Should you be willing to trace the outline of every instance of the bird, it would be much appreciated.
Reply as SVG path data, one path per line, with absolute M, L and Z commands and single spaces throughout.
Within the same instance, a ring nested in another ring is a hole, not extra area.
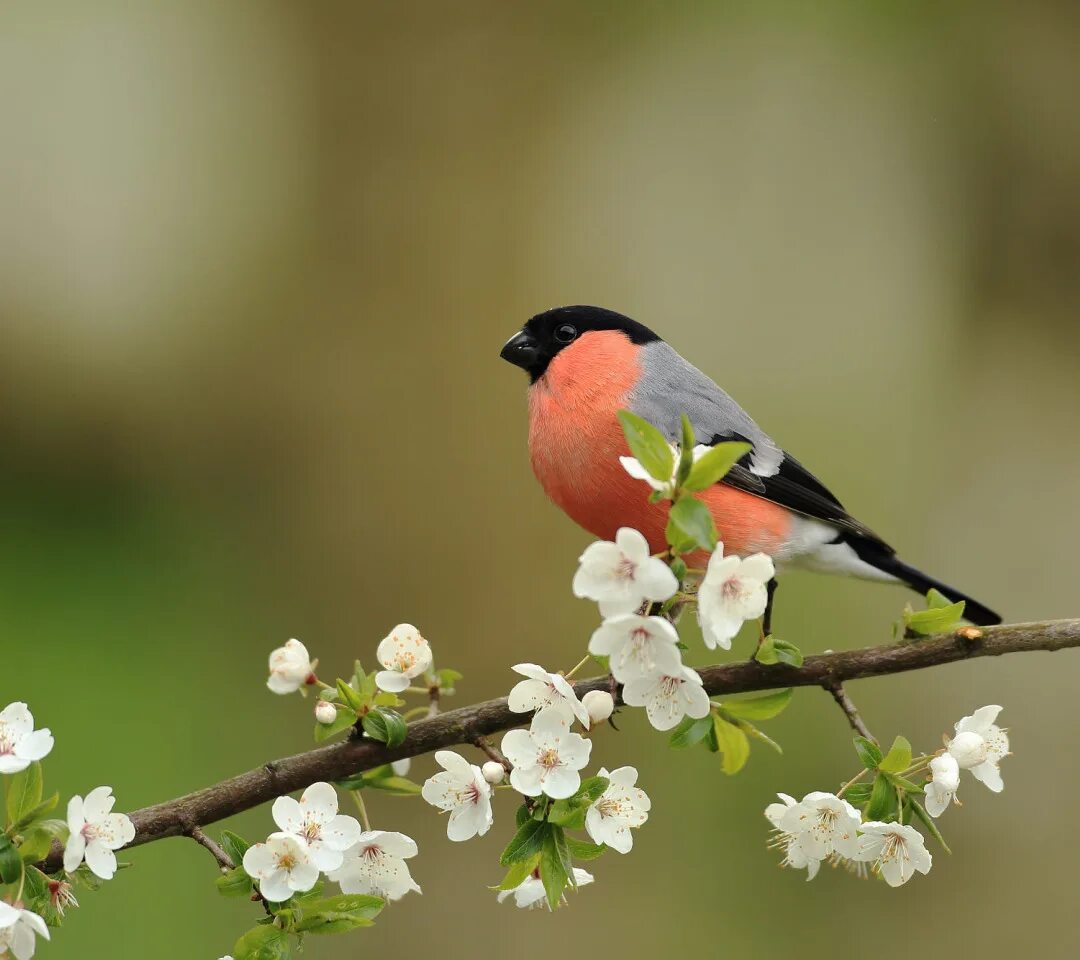
M 952 601 L 965 601 L 964 617 L 980 627 L 1002 622 L 997 612 L 901 560 L 893 547 L 845 510 L 839 499 L 812 473 L 768 435 L 732 397 L 648 327 L 620 313 L 597 306 L 571 304 L 533 315 L 503 346 L 500 357 L 528 373 L 529 451 L 532 469 L 548 497 L 581 527 L 602 540 L 614 540 L 619 528 L 631 527 L 643 534 L 654 554 L 666 550 L 667 505 L 650 501 L 640 481 L 627 474 L 619 459 L 630 452 L 617 415 L 625 409 L 651 423 L 675 446 L 682 437 L 682 415 L 689 417 L 698 445 L 740 440 L 752 447 L 720 482 L 698 495 L 709 508 L 727 554 L 771 556 L 778 574 L 794 568 L 906 586 L 924 595 L 933 588 Z M 769 633 L 777 580 L 770 581 L 764 628 Z

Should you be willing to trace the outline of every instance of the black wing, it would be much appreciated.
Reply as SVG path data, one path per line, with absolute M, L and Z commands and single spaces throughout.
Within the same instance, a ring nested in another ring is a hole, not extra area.
M 750 453 L 741 459 L 724 478 L 721 482 L 776 503 L 793 511 L 834 525 L 842 532 L 872 541 L 893 552 L 878 535 L 848 514 L 838 499 L 808 470 L 797 460 L 785 452 L 778 472 L 771 476 L 761 476 L 751 471 Z M 751 442 L 743 436 L 733 432 L 724 435 L 716 434 L 709 442 L 710 447 L 720 442 L 735 440 Z

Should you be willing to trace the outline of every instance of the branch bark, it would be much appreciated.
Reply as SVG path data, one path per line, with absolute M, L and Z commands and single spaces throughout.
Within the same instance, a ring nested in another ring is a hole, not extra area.
M 449 711 L 411 724 L 406 742 L 391 750 L 375 740 L 356 738 L 269 762 L 254 770 L 169 801 L 138 810 L 130 814 L 136 830 L 133 846 L 185 834 L 319 781 L 332 781 L 403 758 L 417 756 L 454 745 L 475 744 L 480 738 L 525 724 L 527 716 L 510 712 L 505 697 Z M 706 691 L 712 696 L 800 686 L 818 686 L 829 690 L 846 681 L 922 669 L 975 658 L 1080 647 L 1080 619 L 975 628 L 965 627 L 951 634 L 879 646 L 807 657 L 802 667 L 744 661 L 699 669 Z M 611 690 L 610 677 L 599 677 L 574 684 L 579 696 L 591 690 Z M 57 846 L 38 867 L 52 873 L 62 866 L 62 851 Z

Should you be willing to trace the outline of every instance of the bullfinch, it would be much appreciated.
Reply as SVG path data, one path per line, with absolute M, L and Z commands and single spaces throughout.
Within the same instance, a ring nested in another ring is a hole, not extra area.
M 558 307 L 534 316 L 503 347 L 501 356 L 529 375 L 529 449 L 533 471 L 550 499 L 589 533 L 611 541 L 620 527 L 634 527 L 645 536 L 654 554 L 666 549 L 667 504 L 648 502 L 647 490 L 624 470 L 619 458 L 630 453 L 616 413 L 626 408 L 651 423 L 675 445 L 681 437 L 681 414 L 688 414 L 699 444 L 710 445 L 736 439 L 753 447 L 719 483 L 699 495 L 709 508 L 727 553 L 745 555 L 761 552 L 771 556 L 778 571 L 794 567 L 882 582 L 904 584 L 923 594 L 933 587 L 953 601 L 966 600 L 965 617 L 979 626 L 999 623 L 1002 619 L 987 607 L 901 561 L 892 547 L 846 511 L 838 499 L 795 458 L 782 449 L 731 397 L 649 328 L 623 315 L 597 306 Z M 776 581 L 770 584 L 768 616 Z

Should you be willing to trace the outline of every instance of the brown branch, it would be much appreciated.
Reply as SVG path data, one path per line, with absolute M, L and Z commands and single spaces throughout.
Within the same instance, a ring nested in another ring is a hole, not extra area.
M 236 866 L 232 860 L 218 844 L 208 836 L 204 832 L 199 826 L 193 826 L 187 831 L 187 835 L 208 850 L 214 857 L 223 871 L 231 870 Z
M 831 693 L 836 702 L 845 714 L 852 728 L 863 737 L 873 742 L 877 742 L 862 719 L 854 703 L 845 690 L 842 683 L 838 681 L 823 684 L 824 689 Z
M 509 711 L 505 697 L 450 711 L 411 724 L 406 742 L 393 749 L 367 738 L 351 739 L 264 764 L 253 770 L 179 798 L 138 810 L 130 815 L 137 831 L 132 846 L 192 832 L 193 827 L 205 826 L 320 781 L 332 781 L 403 758 L 416 756 L 459 744 L 475 744 L 479 738 L 524 724 L 527 717 Z M 953 633 L 914 641 L 807 657 L 802 667 L 746 661 L 708 667 L 699 671 L 707 692 L 714 696 L 798 686 L 830 686 L 852 680 L 938 666 L 964 660 L 1020 652 L 1053 651 L 1080 646 L 1080 619 L 997 626 L 983 629 L 963 628 Z M 575 684 L 578 693 L 610 689 L 610 678 L 604 676 Z M 40 868 L 55 873 L 62 865 L 62 852 L 56 846 Z
M 480 750 L 491 760 L 500 764 L 508 774 L 512 771 L 512 766 L 507 758 L 484 737 L 480 736 L 475 739 L 474 744 Z

